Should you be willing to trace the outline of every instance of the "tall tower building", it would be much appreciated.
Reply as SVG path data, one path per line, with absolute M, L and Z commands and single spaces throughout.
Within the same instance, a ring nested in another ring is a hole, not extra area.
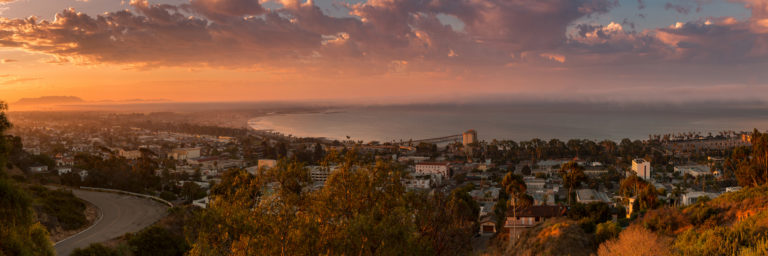
M 471 144 L 476 143 L 477 143 L 477 132 L 474 130 L 472 129 L 467 131 L 462 134 L 463 140 L 463 145 L 466 147 Z

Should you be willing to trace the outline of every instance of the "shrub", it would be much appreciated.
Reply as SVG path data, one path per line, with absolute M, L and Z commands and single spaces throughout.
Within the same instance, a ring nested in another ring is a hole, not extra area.
M 641 226 L 633 225 L 623 232 L 621 232 L 618 238 L 610 240 L 604 243 L 598 248 L 598 256 L 628 256 L 632 255 L 653 256 L 669 255 L 671 252 L 669 238 L 658 235 Z
M 596 244 L 599 244 L 610 239 L 614 239 L 619 235 L 622 230 L 618 223 L 612 221 L 609 221 L 598 224 L 596 227 L 595 234 L 595 238 Z
M 140 232 L 129 239 L 128 243 L 132 248 L 134 255 L 139 256 L 170 256 L 183 255 L 187 250 L 188 246 L 183 238 L 172 233 L 166 229 L 158 226 L 154 226 Z
M 79 248 L 74 250 L 69 256 L 118 256 L 117 251 L 111 248 L 98 243 L 94 243 L 85 248 Z

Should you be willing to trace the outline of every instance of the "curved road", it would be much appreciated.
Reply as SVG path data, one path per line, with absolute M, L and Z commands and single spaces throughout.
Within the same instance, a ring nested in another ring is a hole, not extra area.
M 120 236 L 129 232 L 136 232 L 152 224 L 166 215 L 168 207 L 152 200 L 120 194 L 72 189 L 75 196 L 90 202 L 99 208 L 101 217 L 94 221 L 94 225 L 84 231 L 60 241 L 54 247 L 58 256 L 67 256 L 76 248 L 86 247 L 92 243 L 103 242 Z

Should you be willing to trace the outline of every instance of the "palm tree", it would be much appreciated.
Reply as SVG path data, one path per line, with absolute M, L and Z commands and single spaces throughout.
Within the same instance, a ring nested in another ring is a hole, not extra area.
M 568 195 L 568 204 L 571 205 L 571 196 L 573 188 L 580 185 L 580 184 L 586 177 L 583 170 L 583 167 L 579 166 L 576 162 L 570 160 L 570 162 L 563 164 L 560 169 L 559 173 L 562 177 L 564 186 L 568 187 L 569 190 Z

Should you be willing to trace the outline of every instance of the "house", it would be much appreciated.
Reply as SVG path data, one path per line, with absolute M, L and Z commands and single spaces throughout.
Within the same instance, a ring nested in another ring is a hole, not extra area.
M 597 191 L 593 189 L 577 189 L 576 192 L 576 196 L 577 202 L 586 204 L 596 202 L 612 203 L 611 199 L 604 193 Z
M 540 190 L 545 188 L 546 184 L 546 180 L 545 179 L 530 177 L 532 176 L 526 176 L 528 177 L 524 177 L 524 181 L 528 190 Z
M 201 156 L 200 152 L 201 148 L 176 148 L 178 149 L 173 149 L 167 156 L 168 158 L 178 160 L 180 161 L 194 158 L 198 158 Z
M 74 165 L 74 158 L 72 157 L 57 157 L 55 161 L 56 161 L 56 166 L 70 166 Z
M 686 165 L 682 166 L 675 166 L 674 168 L 674 172 L 679 174 L 682 175 L 688 174 L 694 177 L 704 176 L 712 174 L 709 167 L 704 165 Z
M 138 150 L 132 150 L 128 151 L 121 149 L 118 150 L 118 155 L 129 160 L 134 160 L 140 158 L 142 155 L 140 151 Z
M 433 179 L 430 175 L 422 175 L 424 176 L 419 176 L 406 179 L 404 183 L 405 183 L 406 188 L 412 190 L 426 190 L 432 188 L 435 183 Z
M 694 191 L 683 194 L 681 198 L 681 202 L 683 206 L 694 204 L 701 198 L 706 197 L 710 199 L 712 199 L 718 197 L 719 195 L 718 193 L 714 193 L 699 191 Z
M 519 235 L 529 228 L 548 219 L 563 216 L 565 212 L 565 208 L 558 205 L 535 205 L 514 211 L 512 206 L 509 208 L 504 226 L 505 232 L 509 232 L 510 236 L 510 241 L 513 241 L 519 237 Z
M 266 168 L 267 169 L 274 168 L 277 164 L 277 160 L 273 159 L 259 159 L 257 165 L 258 169 Z
M 32 172 L 38 172 L 36 173 L 47 172 L 48 170 L 48 166 L 31 166 L 33 167 L 29 167 L 29 171 Z
M 207 196 L 200 199 L 194 200 L 193 201 L 193 205 L 204 209 L 207 208 L 207 207 L 209 203 L 209 197 Z
M 320 182 L 325 183 L 325 182 L 333 171 L 337 170 L 339 168 L 336 166 L 325 167 L 323 166 L 308 166 L 307 169 L 309 169 L 311 179 L 316 182 Z
M 82 170 L 78 172 L 78 174 L 81 178 L 81 181 L 85 181 L 85 179 L 88 175 L 88 171 L 84 170 Z
M 604 174 L 608 174 L 608 169 L 607 169 L 603 167 L 586 167 L 584 170 L 584 174 L 591 177 L 599 176 Z
M 436 175 L 442 178 L 446 178 L 450 177 L 450 170 L 448 162 L 423 162 L 415 165 L 414 171 L 416 175 Z
M 479 230 L 479 234 L 485 236 L 490 236 L 496 233 L 497 232 L 496 228 L 497 224 L 495 216 L 491 215 L 482 216 L 479 222 L 480 226 Z
M 73 170 L 72 169 L 71 167 L 59 167 L 55 170 L 57 170 L 58 175 L 61 175 L 69 173 Z

